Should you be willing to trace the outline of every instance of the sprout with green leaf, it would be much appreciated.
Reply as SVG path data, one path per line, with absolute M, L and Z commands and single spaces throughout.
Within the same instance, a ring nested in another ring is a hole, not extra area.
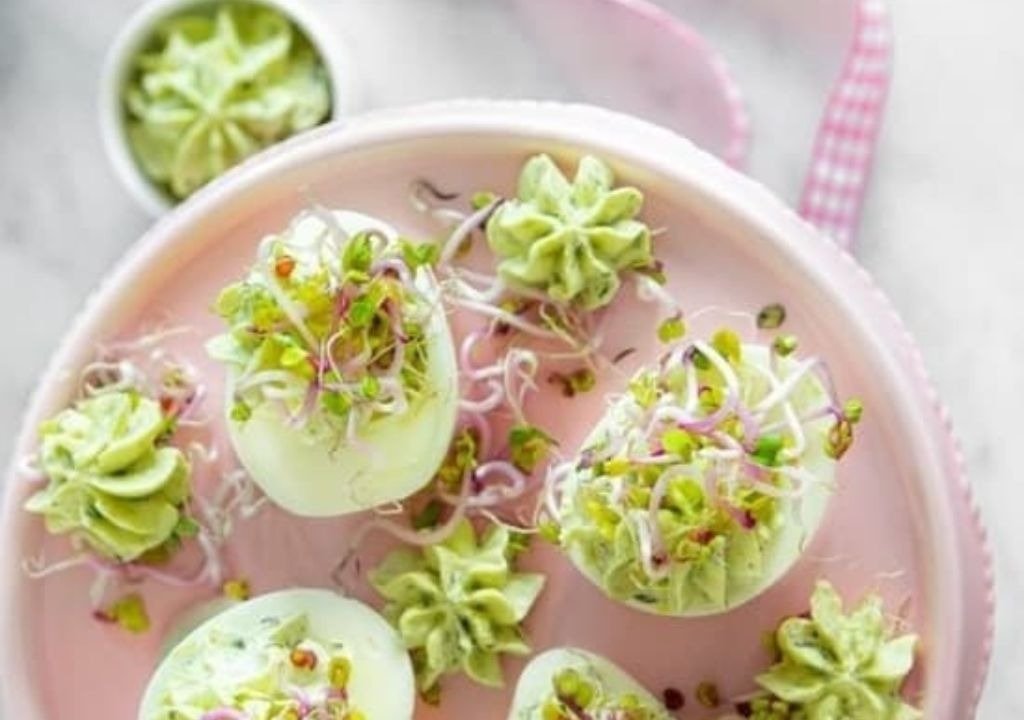
M 432 692 L 445 674 L 462 671 L 479 683 L 498 687 L 504 682 L 500 659 L 502 654 L 525 655 L 530 651 L 521 627 L 544 585 L 544 575 L 515 572 L 517 546 L 508 528 L 491 525 L 479 540 L 470 522 L 464 521 L 442 542 L 425 548 L 422 553 L 405 550 L 396 551 L 371 573 L 370 582 L 388 602 L 383 613 L 394 625 L 412 653 L 419 687 L 424 692 Z

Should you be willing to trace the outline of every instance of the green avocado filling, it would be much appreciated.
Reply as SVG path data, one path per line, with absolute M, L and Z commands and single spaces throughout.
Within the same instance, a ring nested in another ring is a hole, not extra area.
M 371 583 L 388 602 L 383 613 L 397 629 L 412 655 L 419 688 L 426 694 L 436 691 L 441 675 L 461 670 L 474 680 L 488 686 L 503 685 L 503 675 L 499 659 L 501 654 L 526 655 L 530 651 L 520 627 L 544 585 L 544 575 L 515 572 L 515 557 L 521 546 L 504 526 L 491 526 L 479 541 L 471 524 L 464 520 L 447 539 L 418 553 L 402 549 L 393 553 L 370 575 Z
M 632 187 L 613 187 L 613 176 L 609 167 L 596 157 L 586 156 L 581 159 L 574 179 L 570 183 L 548 155 L 532 157 L 523 167 L 519 180 L 518 197 L 501 204 L 488 221 L 486 232 L 490 247 L 498 257 L 498 272 L 511 285 L 544 291 L 557 302 L 576 304 L 588 311 L 611 303 L 621 284 L 621 274 L 626 270 L 653 267 L 650 229 L 636 218 L 643 204 L 642 192 Z
M 49 532 L 69 535 L 103 556 L 116 561 L 159 560 L 178 547 L 182 536 L 194 534 L 196 527 L 184 511 L 189 495 L 189 466 L 180 449 L 159 445 L 170 424 L 156 401 L 132 391 L 113 391 L 80 400 L 40 426 L 39 468 L 48 479 L 47 487 L 30 497 L 25 506 L 28 511 L 42 515 Z
M 669 615 L 728 608 L 734 589 L 754 587 L 768 571 L 776 542 L 788 524 L 801 522 L 794 507 L 813 484 L 830 481 L 832 458 L 828 418 L 802 421 L 828 408 L 831 402 L 822 383 L 794 359 L 770 355 L 767 347 L 743 345 L 735 333 L 723 329 L 708 343 L 695 342 L 672 351 L 659 367 L 639 372 L 566 475 L 553 524 L 544 525 L 545 536 L 558 540 L 586 574 L 614 598 Z
M 329 116 L 331 89 L 323 64 L 306 37 L 289 19 L 273 9 L 254 3 L 223 2 L 210 9 L 195 9 L 162 21 L 135 61 L 124 95 L 127 135 L 135 158 L 146 175 L 175 198 L 183 198 L 250 155 L 289 136 L 323 122 Z
M 917 636 L 910 634 L 893 638 L 887 626 L 881 599 L 872 595 L 848 614 L 844 614 L 841 598 L 829 583 L 821 581 L 812 595 L 810 616 L 785 619 L 774 636 L 781 660 L 757 678 L 757 683 L 770 694 L 756 698 L 750 704 L 752 720 L 916 720 L 924 716 L 919 710 L 905 703 L 898 694 L 913 665 Z
M 293 423 L 310 431 L 312 435 L 338 441 L 353 437 L 353 429 L 384 416 L 402 414 L 427 393 L 427 327 L 435 304 L 416 282 L 417 272 L 428 260 L 418 247 L 371 230 L 342 238 L 329 223 L 309 216 L 285 233 L 264 240 L 260 257 L 249 277 L 222 290 L 214 308 L 230 329 L 207 345 L 209 355 L 227 364 L 233 375 L 234 400 L 230 418 L 242 424 L 265 402 L 283 407 Z
M 635 693 L 610 693 L 603 684 L 598 673 L 589 669 L 565 668 L 556 673 L 552 679 L 552 691 L 529 720 L 668 720 L 669 716 L 664 709 L 653 707 Z
M 205 720 L 209 718 L 259 720 L 297 720 L 316 717 L 326 720 L 368 720 L 365 714 L 352 706 L 347 690 L 352 673 L 357 670 L 340 644 L 322 641 L 312 636 L 307 615 L 299 614 L 284 618 L 268 617 L 257 627 L 244 633 L 220 628 L 211 629 L 177 647 L 167 661 L 174 663 L 174 671 L 165 684 L 152 712 L 139 720 Z

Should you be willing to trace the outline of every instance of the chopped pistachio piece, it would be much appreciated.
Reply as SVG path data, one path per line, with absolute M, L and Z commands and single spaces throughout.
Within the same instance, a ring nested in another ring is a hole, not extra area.
M 137 592 L 126 596 L 116 601 L 106 613 L 117 625 L 128 632 L 135 634 L 145 633 L 150 628 L 150 622 L 143 598 Z
M 780 303 L 772 303 L 762 308 L 758 313 L 756 319 L 757 328 L 764 330 L 772 330 L 781 327 L 786 318 L 786 311 L 785 306 Z

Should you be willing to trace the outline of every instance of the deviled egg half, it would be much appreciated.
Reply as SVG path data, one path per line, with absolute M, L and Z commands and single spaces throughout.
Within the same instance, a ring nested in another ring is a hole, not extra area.
M 852 428 L 861 411 L 855 400 L 842 407 L 833 396 L 827 372 L 818 358 L 797 358 L 789 335 L 769 346 L 743 343 L 735 332 L 721 329 L 707 342 L 700 340 L 678 344 L 655 366 L 640 370 L 621 397 L 614 399 L 575 460 L 554 469 L 548 479 L 546 502 L 551 521 L 547 528 L 582 572 L 612 598 L 639 609 L 663 615 L 692 616 L 720 613 L 747 601 L 774 583 L 795 563 L 821 520 L 833 487 L 836 461 L 852 443 Z
M 446 453 L 455 424 L 458 400 L 456 356 L 438 288 L 430 269 L 433 245 L 417 245 L 398 237 L 393 228 L 354 211 L 321 211 L 301 214 L 286 231 L 262 240 L 256 263 L 246 278 L 222 290 L 215 308 L 231 329 L 208 343 L 209 354 L 228 365 L 227 419 L 232 443 L 241 462 L 267 495 L 284 509 L 303 516 L 341 515 L 407 497 L 429 482 Z
M 213 617 L 194 630 L 164 658 L 146 689 L 139 711 L 138 720 L 159 720 L 260 718 L 265 719 L 315 717 L 336 720 L 408 720 L 413 716 L 415 689 L 411 663 L 402 642 L 385 620 L 365 605 L 321 589 L 292 589 L 269 594 L 240 604 Z
M 555 648 L 535 657 L 524 669 L 518 682 L 508 720 L 671 720 L 663 705 L 627 673 L 603 657 L 575 648 Z

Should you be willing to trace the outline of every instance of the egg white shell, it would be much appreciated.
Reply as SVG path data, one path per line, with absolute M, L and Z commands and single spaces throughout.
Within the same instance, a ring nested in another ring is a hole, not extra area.
M 175 619 L 163 638 L 160 647 L 160 655 L 161 659 L 165 657 L 197 628 L 212 618 L 241 603 L 224 595 L 220 595 L 212 600 L 192 606 Z
M 635 694 L 644 702 L 654 708 L 659 708 L 663 705 L 646 689 L 619 667 L 605 658 L 577 648 L 555 648 L 538 655 L 525 667 L 518 680 L 508 720 L 540 720 L 540 705 L 551 695 L 553 678 L 561 670 L 571 668 L 596 674 L 606 691 L 612 695 Z
M 265 617 L 286 617 L 301 613 L 307 613 L 312 637 L 324 643 L 342 643 L 351 660 L 353 669 L 347 690 L 353 706 L 361 710 L 370 718 L 393 720 L 408 720 L 412 719 L 415 702 L 415 682 L 410 659 L 399 636 L 382 617 L 366 605 L 326 590 L 314 589 L 289 589 L 268 594 L 236 605 L 206 621 L 193 631 L 165 657 L 150 680 L 140 705 L 138 720 L 147 720 L 156 715 L 163 691 L 181 671 L 196 647 L 204 645 L 210 633 L 222 632 L 234 635 L 254 634 Z
M 820 481 L 811 485 L 798 504 L 792 499 L 780 499 L 781 510 L 785 515 L 785 522 L 782 528 L 763 549 L 763 571 L 760 576 L 731 582 L 724 607 L 711 604 L 693 606 L 680 613 L 679 617 L 695 617 L 721 614 L 742 605 L 765 591 L 782 578 L 795 564 L 819 527 L 825 514 L 835 481 L 835 461 L 825 454 L 825 438 L 830 426 L 831 421 L 827 418 L 803 425 L 808 445 L 801 460 L 801 465 Z M 599 422 L 583 444 L 584 448 L 618 426 L 614 405 Z M 743 345 L 743 361 L 765 368 L 769 366 L 770 355 L 768 348 L 760 345 Z M 574 547 L 568 550 L 569 557 L 580 571 L 597 586 L 601 587 L 599 575 L 588 567 L 581 551 Z M 815 397 L 824 405 L 828 402 L 827 392 L 818 379 L 812 376 Z M 639 610 L 658 615 L 665 614 L 648 604 L 627 599 L 626 604 Z M 565 497 L 571 497 L 575 492 L 579 480 L 574 477 L 567 482 Z
M 404 414 L 385 417 L 361 429 L 358 444 L 333 447 L 328 443 L 313 443 L 304 431 L 288 425 L 282 409 L 270 403 L 260 404 L 243 424 L 230 419 L 232 380 L 228 377 L 226 420 L 230 438 L 238 458 L 254 480 L 274 503 L 294 514 L 309 517 L 324 517 L 344 515 L 410 496 L 429 482 L 446 455 L 456 422 L 458 405 L 457 358 L 444 310 L 438 305 L 427 326 L 429 393 Z M 394 238 L 395 230 L 370 217 L 349 211 L 334 212 L 342 228 L 350 233 L 374 229 Z M 293 237 L 318 231 L 315 219 L 307 219 L 293 229 Z M 415 279 L 419 287 L 434 298 L 438 288 L 423 274 Z

